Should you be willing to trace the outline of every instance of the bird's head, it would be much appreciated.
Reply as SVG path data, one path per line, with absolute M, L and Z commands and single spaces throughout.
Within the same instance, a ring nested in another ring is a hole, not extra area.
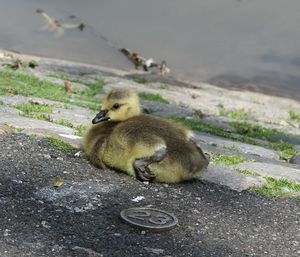
M 138 95 L 129 89 L 113 89 L 105 98 L 102 103 L 102 107 L 101 110 L 95 117 L 92 121 L 93 124 L 97 124 L 97 123 L 109 120 L 114 121 L 123 121 L 128 119 L 132 117 L 140 115 L 141 113 L 140 101 Z

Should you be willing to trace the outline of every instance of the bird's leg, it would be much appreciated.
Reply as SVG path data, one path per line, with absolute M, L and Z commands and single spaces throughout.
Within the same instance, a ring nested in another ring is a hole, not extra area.
M 133 165 L 135 170 L 137 179 L 138 179 L 141 181 L 153 181 L 155 177 L 155 174 L 152 173 L 148 166 L 152 163 L 155 162 L 160 162 L 165 157 L 167 152 L 166 147 L 164 147 L 153 153 L 155 154 L 151 156 L 146 158 L 140 159 L 135 161 Z

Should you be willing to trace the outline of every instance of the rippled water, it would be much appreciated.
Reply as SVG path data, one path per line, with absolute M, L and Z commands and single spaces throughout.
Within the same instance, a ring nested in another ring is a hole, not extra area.
M 130 68 L 131 64 L 118 52 L 117 47 L 128 47 L 146 57 L 152 57 L 156 60 L 166 59 L 172 71 L 188 78 L 209 81 L 225 87 L 249 88 L 256 91 L 287 96 L 300 100 L 300 28 L 300 0 L 154 0 L 149 1 L 137 0 L 84 0 L 0 0 L 0 47 L 45 56 L 75 60 L 120 68 Z M 41 30 L 44 24 L 44 19 L 35 12 L 37 8 L 41 8 L 56 19 L 63 19 L 71 15 L 78 16 L 72 22 L 83 22 L 88 26 L 82 31 L 75 29 L 67 29 L 62 37 L 56 38 L 53 32 Z

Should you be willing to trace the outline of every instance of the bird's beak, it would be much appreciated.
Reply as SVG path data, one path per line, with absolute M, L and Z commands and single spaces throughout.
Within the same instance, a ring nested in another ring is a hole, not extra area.
M 103 110 L 102 110 L 96 115 L 92 121 L 93 124 L 96 124 L 100 122 L 105 121 L 110 119 L 111 118 L 106 116 L 108 112 L 109 111 L 105 109 Z

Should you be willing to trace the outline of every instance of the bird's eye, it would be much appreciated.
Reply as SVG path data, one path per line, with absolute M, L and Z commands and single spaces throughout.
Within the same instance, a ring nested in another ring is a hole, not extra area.
M 114 110 L 115 110 L 119 109 L 121 105 L 119 103 L 115 103 L 112 108 Z

